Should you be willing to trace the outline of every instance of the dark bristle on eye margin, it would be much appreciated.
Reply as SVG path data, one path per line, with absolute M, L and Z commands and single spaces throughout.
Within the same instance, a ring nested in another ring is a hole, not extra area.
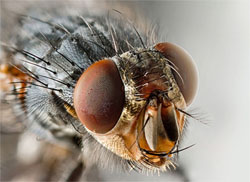
M 172 64 L 174 64 L 177 69 L 177 70 L 173 71 L 176 81 L 185 99 L 187 106 L 189 106 L 193 101 L 196 95 L 198 88 L 198 69 L 197 71 L 196 65 L 193 59 L 186 50 L 179 46 L 171 43 L 165 42 L 161 43 L 158 43 L 155 47 L 155 49 L 162 53 L 166 58 L 170 60 Z
M 123 84 L 116 66 L 114 62 L 110 60 L 102 60 L 97 62 L 92 65 L 82 74 L 77 83 L 76 87 L 74 91 L 74 106 L 78 117 L 81 122 L 90 130 L 97 133 L 106 133 L 114 127 L 118 121 L 122 111 L 124 104 L 125 97 L 124 88 Z

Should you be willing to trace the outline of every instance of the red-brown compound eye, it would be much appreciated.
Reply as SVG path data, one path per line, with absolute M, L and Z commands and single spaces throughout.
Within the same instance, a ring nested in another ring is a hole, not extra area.
M 166 42 L 162 43 L 160 43 L 155 46 L 155 49 L 159 51 L 177 67 L 177 70 L 180 75 L 180 77 L 174 70 L 173 73 L 174 75 L 178 85 L 185 99 L 187 106 L 191 104 L 194 99 L 195 96 L 198 88 L 198 72 L 195 64 L 191 56 L 182 48 L 176 45 Z
M 94 132 L 102 134 L 108 132 L 115 126 L 119 119 L 124 106 L 125 98 L 124 87 L 117 68 L 114 62 L 110 60 L 102 60 L 97 62 L 92 65 L 82 74 L 77 83 L 74 92 L 74 106 L 79 120 L 83 123 L 85 127 Z

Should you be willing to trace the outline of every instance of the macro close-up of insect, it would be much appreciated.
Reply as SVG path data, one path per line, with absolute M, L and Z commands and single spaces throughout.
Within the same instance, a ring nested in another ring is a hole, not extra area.
M 186 131 L 189 120 L 198 121 L 203 128 L 208 124 L 202 116 L 189 110 L 198 92 L 199 77 L 197 64 L 185 46 L 162 38 L 157 23 L 151 25 L 142 5 L 134 3 L 103 1 L 93 3 L 89 1 L 67 1 L 58 4 L 59 1 L 46 2 L 41 1 L 33 2 L 12 2 L 2 1 L 1 6 L 1 65 L 0 69 L 1 115 L 1 180 L 6 181 L 114 181 L 142 180 L 149 175 L 148 180 L 158 180 L 189 181 L 190 172 L 186 172 L 187 165 L 181 163 L 179 155 L 198 148 L 194 146 L 196 141 L 189 140 L 189 144 L 183 142 L 187 137 Z M 138 8 L 137 15 L 134 11 L 133 5 Z M 118 179 L 119 174 L 125 175 L 123 179 Z M 95 8 L 99 2 L 101 7 Z M 126 175 L 132 177 L 128 179 Z

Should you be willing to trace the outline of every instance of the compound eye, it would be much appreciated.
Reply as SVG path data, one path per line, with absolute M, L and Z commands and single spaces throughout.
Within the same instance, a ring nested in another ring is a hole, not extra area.
M 77 82 L 74 92 L 74 106 L 79 120 L 83 123 L 85 127 L 94 132 L 102 134 L 109 131 L 115 126 L 119 119 L 124 105 L 125 100 L 125 96 L 124 87 L 120 76 L 117 68 L 114 62 L 110 60 L 102 60 L 93 64 L 88 68 L 84 72 L 81 76 Z
M 176 72 L 177 70 L 180 75 L 180 77 L 174 70 L 173 73 L 174 75 L 178 85 L 185 99 L 187 106 L 189 106 L 192 102 L 197 92 L 198 86 L 198 72 L 195 64 L 192 58 L 188 53 L 188 52 L 179 46 L 166 42 L 162 43 L 160 43 L 155 46 L 155 49 L 159 51 L 177 67 Z

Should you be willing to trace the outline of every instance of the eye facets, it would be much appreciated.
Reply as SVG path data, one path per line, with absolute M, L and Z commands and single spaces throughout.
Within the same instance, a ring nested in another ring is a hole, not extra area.
M 88 68 L 82 75 L 78 81 L 74 93 L 74 106 L 76 110 L 77 115 L 80 121 L 90 130 L 97 133 L 105 133 L 111 130 L 115 125 L 118 121 L 122 111 L 124 103 L 125 98 L 123 84 L 115 64 L 112 60 L 102 60 L 95 63 Z

